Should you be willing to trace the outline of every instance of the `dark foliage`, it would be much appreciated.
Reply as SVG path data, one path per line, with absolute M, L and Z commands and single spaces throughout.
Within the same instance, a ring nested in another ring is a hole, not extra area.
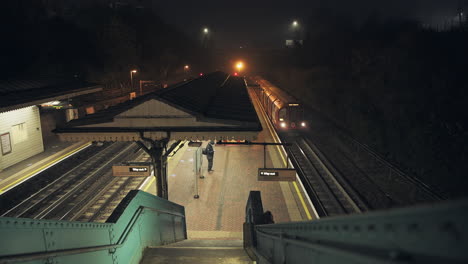
M 395 163 L 415 174 L 424 181 L 442 189 L 452 197 L 465 196 L 467 184 L 466 173 L 468 169 L 468 112 L 465 108 L 468 104 L 468 73 L 468 32 L 467 28 L 459 27 L 442 32 L 423 28 L 417 23 L 412 21 L 381 21 L 375 17 L 358 26 L 353 26 L 344 19 L 323 15 L 312 18 L 308 26 L 309 30 L 304 47 L 290 51 L 288 57 L 268 56 L 265 68 L 272 72 L 271 77 L 295 94 L 311 107 L 316 109 L 326 115 L 339 125 L 346 128 L 360 141 L 369 145 Z
M 107 84 L 128 82 L 130 69 L 137 69 L 139 73 L 137 78 L 165 81 L 179 73 L 186 62 L 194 66 L 205 57 L 202 50 L 191 40 L 179 31 L 161 20 L 151 6 L 131 6 L 111 7 L 107 5 L 91 4 L 65 9 L 60 12 L 48 6 L 40 5 L 41 1 L 18 0 L 4 3 L 0 11 L 0 33 L 2 37 L 0 44 L 0 79 L 28 76 L 73 76 Z

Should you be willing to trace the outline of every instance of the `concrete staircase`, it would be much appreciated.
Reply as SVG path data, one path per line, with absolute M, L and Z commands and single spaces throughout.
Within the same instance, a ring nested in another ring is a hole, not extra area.
M 187 264 L 185 263 L 210 264 L 215 263 L 244 264 L 253 263 L 243 249 L 243 240 L 185 240 L 180 242 L 158 247 L 148 248 L 145 251 L 141 264 Z

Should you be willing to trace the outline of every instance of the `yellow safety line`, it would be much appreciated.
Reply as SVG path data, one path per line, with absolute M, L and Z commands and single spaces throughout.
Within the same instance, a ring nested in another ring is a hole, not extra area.
M 91 145 L 91 142 L 87 142 L 87 143 L 83 145 L 78 148 L 71 151 L 59 157 L 48 163 L 33 171 L 18 179 L 4 187 L 5 188 L 0 189 L 0 193 L 2 193 L 6 190 L 18 183 L 40 171 L 46 168 L 52 164 L 55 163 L 60 160 L 77 152 L 90 145 Z
M 300 200 L 304 208 L 308 219 L 311 220 L 312 218 L 311 214 L 310 213 L 302 196 L 296 182 L 293 182 L 294 188 L 295 186 L 296 191 L 298 194 Z
M 295 189 L 303 207 L 308 219 L 311 220 L 312 218 L 304 199 L 302 196 L 301 192 L 300 192 L 296 182 L 293 182 Z M 273 128 L 271 123 L 270 125 L 270 120 L 265 115 L 264 111 L 262 111 L 262 115 L 263 115 L 269 130 L 270 130 L 271 135 L 273 136 L 273 140 L 277 143 L 279 142 L 279 137 L 277 140 L 277 136 L 274 132 L 273 134 L 274 129 Z M 285 165 L 286 164 L 287 164 L 286 158 L 284 157 L 283 150 L 282 152 L 279 145 L 276 146 L 281 157 Z M 259 99 L 257 98 L 256 102 L 259 102 Z M 263 106 L 260 105 L 260 106 L 263 110 Z M 255 93 L 254 96 L 258 96 Z
M 145 192 L 147 192 L 149 188 L 155 180 L 156 177 L 152 176 L 152 178 L 150 182 L 148 183 L 144 189 Z M 185 143 L 185 139 L 184 141 L 181 141 L 175 149 L 177 149 L 181 144 Z M 173 156 L 170 157 L 169 156 L 167 161 L 169 161 Z
M 152 178 L 145 188 L 144 189 L 145 192 L 147 192 L 149 188 L 155 180 L 155 178 L 156 177 L 152 176 L 149 177 L 153 177 Z

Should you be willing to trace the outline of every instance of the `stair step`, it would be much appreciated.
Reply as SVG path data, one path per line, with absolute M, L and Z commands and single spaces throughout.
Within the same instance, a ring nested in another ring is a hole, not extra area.
M 163 246 L 161 247 L 238 247 L 242 248 L 243 246 L 243 240 L 197 240 L 187 239 L 189 240 L 185 240 Z
M 252 262 L 245 252 L 243 248 L 242 240 L 186 240 L 179 242 L 159 247 L 146 248 L 141 264 L 167 264 L 171 263 L 178 264 L 195 263 L 204 264 L 221 263 L 244 264 L 250 264 Z

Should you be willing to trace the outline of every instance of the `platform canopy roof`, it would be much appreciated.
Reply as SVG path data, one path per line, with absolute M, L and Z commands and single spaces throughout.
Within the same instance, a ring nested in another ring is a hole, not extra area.
M 5 80 L 0 81 L 0 113 L 26 107 L 40 104 L 52 101 L 62 100 L 86 94 L 97 92 L 102 90 L 102 86 L 95 83 L 90 83 L 73 79 L 47 78 L 41 78 L 37 79 Z
M 69 141 L 87 140 L 92 141 L 138 141 L 142 136 L 156 140 L 165 138 L 176 139 L 206 140 L 211 139 L 230 139 L 255 140 L 262 128 L 250 98 L 243 78 L 231 76 L 222 72 L 215 72 L 193 80 L 174 85 L 120 104 L 97 113 L 71 121 L 63 127 L 59 127 L 55 131 L 62 140 Z

